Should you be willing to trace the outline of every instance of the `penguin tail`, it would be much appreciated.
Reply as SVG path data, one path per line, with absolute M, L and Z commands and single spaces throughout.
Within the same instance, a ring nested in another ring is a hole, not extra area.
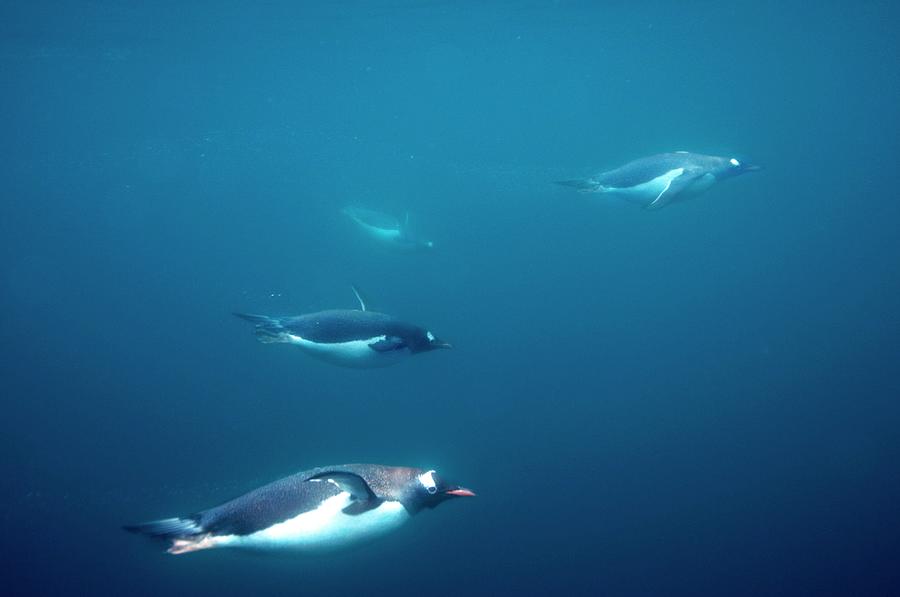
M 555 181 L 555 184 L 576 189 L 581 192 L 590 192 L 603 191 L 603 186 L 589 179 L 572 179 L 570 180 Z
M 157 520 L 133 525 L 126 525 L 121 527 L 126 531 L 155 538 L 171 539 L 188 537 L 204 533 L 204 531 L 198 520 L 193 517 L 180 517 Z
M 232 314 L 239 318 L 257 325 L 268 325 L 277 324 L 277 319 L 267 316 L 235 312 Z
M 252 323 L 255 325 L 255 333 L 259 341 L 264 343 L 285 342 L 285 332 L 283 327 L 279 318 L 267 316 L 234 312 L 233 314 L 239 318 Z
M 156 539 L 171 542 L 167 552 L 174 555 L 186 553 L 214 547 L 221 542 L 221 538 L 216 538 L 205 531 L 196 516 L 165 519 L 147 522 L 134 525 L 128 525 L 121 527 L 126 531 Z

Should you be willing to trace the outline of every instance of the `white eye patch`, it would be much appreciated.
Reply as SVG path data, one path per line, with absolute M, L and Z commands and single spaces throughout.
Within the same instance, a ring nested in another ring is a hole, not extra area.
M 740 162 L 736 159 L 734 158 L 732 158 L 728 161 L 734 166 L 740 166 Z
M 434 494 L 437 490 L 435 481 L 433 475 L 435 472 L 434 470 L 430 470 L 418 476 L 419 481 L 429 494 Z
M 435 340 L 435 336 L 429 331 L 427 331 L 426 334 L 426 336 L 429 342 L 433 342 Z

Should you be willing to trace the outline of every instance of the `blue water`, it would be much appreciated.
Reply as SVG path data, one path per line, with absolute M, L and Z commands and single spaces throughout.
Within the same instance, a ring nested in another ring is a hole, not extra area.
M 0 551 L 4 595 L 525 595 L 888 595 L 897 593 L 900 547 L 900 320 L 899 11 L 893 2 L 542 2 L 123 3 L 6 2 L 0 10 L 0 178 L 0 474 Z M 377 543 L 331 557 L 257 556 L 224 550 L 174 557 L 119 528 L 121 524 L 197 511 L 299 469 L 357 461 L 436 468 L 480 494 L 421 514 L 399 532 Z M 258 344 L 232 311 L 290 314 L 355 305 L 349 284 L 363 287 L 379 309 L 422 324 L 456 345 L 387 369 L 354 371 L 319 363 L 286 346 Z M 552 185 L 649 154 L 681 149 L 753 160 L 766 170 L 724 182 L 701 197 L 654 212 L 609 203 Z M 339 211 L 349 203 L 404 214 L 437 245 L 431 254 L 404 254 L 370 242 Z

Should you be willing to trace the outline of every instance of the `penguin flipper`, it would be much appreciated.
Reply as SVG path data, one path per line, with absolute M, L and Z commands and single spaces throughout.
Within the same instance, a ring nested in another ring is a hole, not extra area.
M 364 297 L 356 285 L 351 285 L 352 290 L 359 303 L 361 311 L 367 311 L 367 301 Z
M 643 209 L 652 210 L 660 209 L 670 203 L 673 199 L 696 179 L 696 173 L 683 172 L 683 173 L 671 179 L 664 188 L 653 201 L 646 205 Z
M 352 516 L 362 514 L 370 510 L 377 508 L 380 504 L 382 500 L 369 500 L 365 501 L 355 501 L 342 509 L 343 513 Z
M 404 216 L 404 220 L 399 224 L 399 228 L 400 238 L 405 239 L 410 239 L 414 237 L 411 231 L 410 224 L 409 212 L 407 211 Z
M 369 344 L 369 348 L 377 352 L 387 352 L 404 348 L 406 347 L 406 345 L 401 338 L 393 336 L 387 336 L 383 339 Z
M 381 503 L 364 479 L 353 473 L 338 471 L 327 471 L 310 477 L 307 481 L 317 482 L 326 481 L 335 485 L 341 490 L 350 494 L 353 502 L 341 510 L 348 515 L 358 515 L 378 507 Z
M 360 502 L 377 502 L 378 500 L 374 493 L 364 479 L 358 475 L 352 473 L 340 471 L 326 471 L 310 477 L 306 480 L 310 482 L 320 482 L 325 481 L 333 484 L 343 491 L 349 493 L 354 500 Z

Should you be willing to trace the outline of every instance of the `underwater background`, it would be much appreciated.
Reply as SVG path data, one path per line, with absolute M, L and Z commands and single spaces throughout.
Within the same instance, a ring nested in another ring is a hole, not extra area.
M 0 177 L 0 480 L 0 547 L 4 594 L 217 595 L 275 594 L 392 595 L 600 594 L 605 595 L 890 595 L 900 584 L 900 266 L 898 5 L 892 2 L 395 2 L 5 2 L 0 10 Z M 213 551 L 177 557 L 120 529 L 123 524 L 197 511 L 299 470 L 348 461 L 431 467 L 479 494 L 420 514 L 391 537 L 326 557 Z M 232 311 L 290 314 L 356 306 L 349 284 L 363 288 L 376 308 L 426 326 L 455 345 L 383 370 L 348 370 L 317 361 L 288 346 L 259 344 Z M 766 169 L 722 183 L 697 199 L 653 212 L 556 187 L 551 181 L 591 174 L 642 156 L 681 149 L 751 160 Z M 351 203 L 402 215 L 436 244 L 429 253 L 398 253 L 361 235 L 340 210 Z

